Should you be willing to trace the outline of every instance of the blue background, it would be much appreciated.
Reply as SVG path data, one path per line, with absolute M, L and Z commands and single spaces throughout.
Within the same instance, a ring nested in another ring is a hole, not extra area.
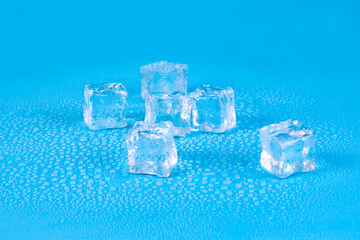
M 294 239 L 360 239 L 360 138 L 360 84 L 360 2 L 347 0 L 317 1 L 147 1 L 19 1 L 1 0 L 0 6 L 0 239 L 234 239 L 238 238 L 271 239 L 287 238 Z M 188 91 L 206 83 L 218 86 L 231 86 L 236 92 L 237 127 L 226 134 L 192 134 L 185 138 L 176 139 L 180 163 L 169 178 L 130 175 L 127 171 L 124 137 L 130 128 L 93 132 L 88 130 L 82 121 L 84 84 L 100 82 L 122 82 L 130 93 L 130 124 L 144 118 L 144 104 L 140 96 L 140 82 L 139 67 L 160 60 L 189 64 Z M 316 160 L 318 167 L 316 171 L 280 180 L 264 172 L 259 164 L 261 150 L 258 129 L 264 125 L 290 119 L 297 119 L 315 131 L 318 137 Z

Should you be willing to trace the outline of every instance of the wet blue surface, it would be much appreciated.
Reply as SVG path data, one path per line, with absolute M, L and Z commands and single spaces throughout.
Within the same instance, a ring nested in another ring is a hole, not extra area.
M 354 1 L 304 1 L 296 3 L 280 2 L 221 1 L 167 3 L 159 1 L 145 3 L 138 1 L 117 3 L 113 2 L 14 2 L 6 1 L 0 11 L 3 36 L 0 43 L 0 239 L 234 239 L 238 238 L 267 239 L 291 238 L 296 239 L 360 239 L 360 100 L 359 93 L 360 61 L 359 4 Z M 130 128 L 94 132 L 87 129 L 83 121 L 83 92 L 85 83 L 122 82 L 129 91 L 129 125 L 144 118 L 144 103 L 140 95 L 140 81 L 139 66 L 161 60 L 190 64 L 188 90 L 194 90 L 200 83 L 234 88 L 235 93 L 237 121 L 236 128 L 224 134 L 194 133 L 185 138 L 176 138 L 179 163 L 169 178 L 128 174 L 126 160 L 125 135 Z M 299 120 L 317 134 L 316 155 L 317 169 L 313 172 L 294 175 L 286 179 L 277 179 L 263 170 L 259 165 L 261 149 L 258 129 L 264 126 L 292 118 Z

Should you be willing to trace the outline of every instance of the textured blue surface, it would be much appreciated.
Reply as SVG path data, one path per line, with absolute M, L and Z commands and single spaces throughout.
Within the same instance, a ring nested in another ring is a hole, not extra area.
M 223 239 L 246 238 L 269 239 L 289 238 L 298 239 L 360 239 L 360 101 L 359 94 L 360 64 L 359 1 L 303 1 L 299 2 L 241 1 L 210 1 L 194 3 L 187 1 L 172 3 L 157 1 L 146 3 L 137 0 L 127 2 L 35 1 L 31 3 L 5 1 L 0 9 L 1 32 L 0 49 L 0 239 Z M 202 84 L 234 88 L 235 93 L 237 121 L 237 127 L 226 134 L 194 133 L 188 137 L 175 139 L 180 161 L 170 178 L 130 175 L 127 170 L 125 135 L 130 128 L 92 132 L 83 123 L 83 90 L 86 83 L 123 82 L 129 93 L 130 115 L 135 121 L 144 119 L 144 103 L 140 95 L 140 80 L 139 67 L 160 60 L 189 64 L 189 91 Z M 317 170 L 280 180 L 262 170 L 259 163 L 261 150 L 258 128 L 275 123 L 292 118 L 299 120 L 317 134 L 316 154 Z

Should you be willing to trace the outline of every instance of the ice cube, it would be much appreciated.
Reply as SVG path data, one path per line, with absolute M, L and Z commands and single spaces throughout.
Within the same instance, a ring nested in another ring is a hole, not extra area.
M 141 174 L 149 174 L 156 175 L 160 177 L 167 177 L 170 175 L 172 167 L 177 164 L 178 157 L 174 139 L 172 124 L 171 122 L 163 122 L 152 124 L 141 122 L 137 122 L 129 133 L 126 138 L 126 143 L 128 154 L 128 164 L 130 173 Z
M 146 95 L 145 98 L 146 111 L 145 122 L 151 123 L 155 123 L 165 121 L 169 121 L 173 123 L 174 133 L 175 136 L 183 136 L 190 132 L 191 103 L 188 95 L 183 93 L 175 92 L 171 94 L 162 94 Z
M 124 86 L 120 83 L 105 83 L 103 84 L 94 84 L 86 85 L 84 94 L 85 98 L 84 119 L 88 126 L 92 130 L 99 130 L 111 128 L 122 128 L 127 126 L 126 119 L 126 102 L 128 94 Z
M 190 94 L 192 105 L 192 127 L 191 125 L 193 131 L 203 131 L 219 133 L 223 132 L 232 128 L 236 125 L 236 119 L 234 103 L 234 93 L 233 89 L 229 87 L 227 88 L 212 87 L 207 85 L 202 86 L 197 88 L 194 92 Z
M 262 167 L 266 170 L 280 178 L 285 178 L 297 172 L 307 172 L 315 169 L 315 143 L 316 139 L 315 136 L 311 130 L 307 129 L 297 121 L 288 120 L 278 124 L 274 124 L 260 128 L 260 134 L 262 146 L 261 163 Z
M 141 92 L 143 99 L 148 94 L 165 93 L 169 94 L 176 91 L 186 93 L 187 91 L 187 81 L 188 65 L 184 64 L 168 63 L 170 62 L 162 61 L 140 67 L 140 72 L 142 76 L 141 85 L 142 87 Z

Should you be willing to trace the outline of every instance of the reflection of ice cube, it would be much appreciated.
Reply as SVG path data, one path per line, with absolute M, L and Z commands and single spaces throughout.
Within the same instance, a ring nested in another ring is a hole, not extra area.
M 285 178 L 297 172 L 305 172 L 315 170 L 315 162 L 314 158 L 315 148 L 315 137 L 312 131 L 307 129 L 297 121 L 287 120 L 289 121 L 282 122 L 278 124 L 274 124 L 264 127 L 260 130 L 260 134 L 262 145 L 261 164 L 263 168 L 280 178 Z
M 212 87 L 205 85 L 198 88 L 192 93 L 190 95 L 192 102 L 192 130 L 197 131 L 204 131 L 220 133 L 233 128 L 236 124 L 236 119 L 234 103 L 234 92 L 232 88 L 224 88 Z
M 142 74 L 141 87 L 142 87 L 141 92 L 143 99 L 148 94 L 165 93 L 169 94 L 176 91 L 186 93 L 187 91 L 187 80 L 188 66 L 185 64 L 180 64 L 170 63 L 165 61 L 161 61 L 141 67 L 140 70 L 141 76 Z
M 126 102 L 128 94 L 124 87 L 121 83 L 109 83 L 107 84 L 96 84 L 86 85 L 84 93 L 85 98 L 84 119 L 88 126 L 92 130 L 98 130 L 110 128 L 121 128 L 127 126 L 126 119 Z
M 153 124 L 142 122 L 137 122 L 126 138 L 126 144 L 128 152 L 128 158 L 129 172 L 137 174 L 149 174 L 156 175 L 160 177 L 167 177 L 170 175 L 172 167 L 176 164 L 178 159 L 173 134 L 172 122 L 164 122 Z
M 165 121 L 169 121 L 173 123 L 174 129 L 174 135 L 179 136 L 185 136 L 185 134 L 190 132 L 191 103 L 189 97 L 185 93 L 175 92 L 171 94 L 162 94 L 146 95 L 145 99 L 146 111 L 145 122 L 151 123 L 155 123 Z

